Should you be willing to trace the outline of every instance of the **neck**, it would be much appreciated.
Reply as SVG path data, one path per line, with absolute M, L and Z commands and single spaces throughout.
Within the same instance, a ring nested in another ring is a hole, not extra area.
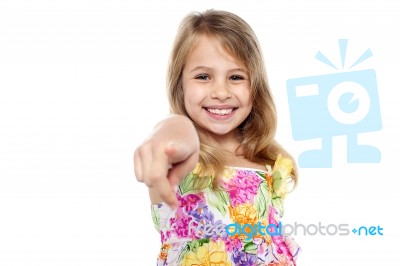
M 213 145 L 214 146 L 219 149 L 223 151 L 225 151 L 231 155 L 236 155 L 238 151 L 239 150 L 237 150 L 240 145 L 240 140 L 239 135 L 237 131 L 233 131 L 235 132 L 229 132 L 228 134 L 222 135 L 207 134 L 211 141 Z
M 203 132 L 207 135 L 210 146 L 211 145 L 223 152 L 224 152 L 224 164 L 232 166 L 245 167 L 253 168 L 263 170 L 265 171 L 265 166 L 256 162 L 252 162 L 245 158 L 242 154 L 243 152 L 241 148 L 239 148 L 241 143 L 239 134 L 238 130 L 224 135 L 216 135 Z

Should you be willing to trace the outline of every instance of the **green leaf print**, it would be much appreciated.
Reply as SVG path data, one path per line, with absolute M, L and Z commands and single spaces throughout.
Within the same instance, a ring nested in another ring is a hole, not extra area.
M 272 176 L 273 180 L 273 189 L 275 190 L 279 189 L 282 185 L 282 181 L 283 183 L 284 181 L 280 172 L 274 172 Z
M 283 199 L 280 197 L 275 194 L 277 193 L 273 193 L 272 198 L 272 204 L 276 210 L 280 215 L 282 218 L 284 210 L 283 205 Z
M 270 199 L 267 182 L 264 179 L 260 184 L 257 194 L 254 199 L 255 207 L 256 207 L 258 211 L 258 215 L 259 219 L 263 219 L 268 218 L 268 206 L 270 203 Z
M 181 195 L 183 195 L 187 193 L 191 193 L 195 192 L 194 187 L 194 181 L 195 175 L 192 174 L 194 173 L 189 173 L 180 184 L 179 187 L 179 191 Z
M 203 187 L 207 187 L 210 185 L 211 181 L 211 179 L 207 177 L 201 177 L 197 175 L 196 175 L 191 172 L 191 173 L 188 174 L 180 184 L 178 187 L 179 189 L 180 194 L 183 195 L 190 193 L 195 193 L 199 191 L 196 189 L 194 189 L 197 177 L 198 178 L 206 178 L 209 180 L 206 180 L 204 184 L 205 186 Z
M 185 247 L 182 251 L 179 256 L 178 261 L 180 261 L 185 257 L 187 253 L 192 252 L 196 252 L 197 249 L 204 244 L 210 242 L 210 239 L 199 239 L 197 240 L 189 241 Z
M 204 193 L 206 198 L 207 203 L 211 206 L 217 209 L 223 215 L 221 216 L 225 216 L 228 210 L 229 198 L 229 197 L 226 191 L 220 190 L 222 191 L 214 191 L 210 188 L 206 188 Z
M 257 254 L 257 245 L 252 242 L 252 241 L 245 243 L 244 246 L 243 251 L 245 251 L 247 253 L 253 254 Z
M 188 250 L 189 251 L 193 251 L 193 252 L 195 251 L 201 246 L 205 243 L 209 243 L 210 241 L 210 239 L 197 239 L 199 240 L 194 240 L 189 242 L 187 246 Z
M 157 209 L 158 209 L 158 206 L 156 205 L 152 205 L 151 212 L 153 223 L 157 231 L 160 232 L 160 218 L 159 213 Z

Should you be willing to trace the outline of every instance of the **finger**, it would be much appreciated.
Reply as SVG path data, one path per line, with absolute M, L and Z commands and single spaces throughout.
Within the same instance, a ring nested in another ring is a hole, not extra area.
M 144 144 L 139 150 L 140 165 L 141 173 L 141 177 L 143 181 L 148 187 L 152 187 L 152 176 L 154 172 L 152 170 L 153 156 L 151 147 L 152 146 Z
M 189 146 L 184 144 L 180 142 L 175 141 L 168 144 L 165 149 L 165 154 L 167 155 L 170 164 L 176 164 L 186 160 L 191 154 L 192 152 L 189 147 Z
M 155 176 L 153 179 L 153 189 L 155 189 L 161 197 L 162 201 L 169 205 L 172 209 L 175 209 L 178 205 L 178 201 L 175 192 L 172 188 L 167 178 L 162 176 Z
M 170 165 L 168 156 L 165 151 L 165 147 L 156 147 L 154 148 L 153 148 L 151 165 L 151 169 L 148 170 L 152 172 L 151 173 L 150 176 L 158 182 L 158 179 L 167 179 L 167 176 Z
M 142 182 L 143 182 L 142 172 L 141 161 L 139 154 L 140 153 L 136 150 L 135 149 L 134 156 L 134 171 L 137 181 Z
M 153 152 L 152 175 L 152 184 L 154 189 L 156 189 L 162 200 L 172 208 L 176 208 L 178 205 L 178 200 L 177 200 L 174 188 L 170 183 L 167 176 L 171 166 L 170 160 L 171 162 L 170 156 L 167 151 L 169 149 L 165 147 L 159 147 Z
M 185 166 L 185 162 L 188 156 L 190 155 L 187 148 L 183 145 L 181 143 L 173 142 L 175 143 L 170 143 L 166 148 L 166 155 L 168 156 L 169 160 L 171 163 L 168 173 L 168 178 L 171 185 L 174 189 L 180 182 L 187 173 Z
M 186 160 L 178 164 L 173 165 L 168 174 L 168 178 L 170 183 L 173 188 L 180 184 L 180 183 L 188 173 L 192 171 L 196 166 L 198 161 L 198 153 L 196 152 L 192 154 L 186 159 Z

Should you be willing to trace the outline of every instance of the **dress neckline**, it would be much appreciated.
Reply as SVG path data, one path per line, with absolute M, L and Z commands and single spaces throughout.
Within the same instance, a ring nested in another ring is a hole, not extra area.
M 266 169 L 264 170 L 256 168 L 250 167 L 233 166 L 228 165 L 229 166 L 225 166 L 225 168 L 230 168 L 238 170 L 246 170 L 250 171 L 259 172 L 268 173 L 268 171 Z

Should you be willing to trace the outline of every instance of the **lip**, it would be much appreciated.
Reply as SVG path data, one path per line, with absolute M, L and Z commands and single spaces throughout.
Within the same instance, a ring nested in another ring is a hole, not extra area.
M 232 105 L 211 105 L 209 106 L 205 106 L 202 108 L 209 109 L 237 109 L 237 107 Z

